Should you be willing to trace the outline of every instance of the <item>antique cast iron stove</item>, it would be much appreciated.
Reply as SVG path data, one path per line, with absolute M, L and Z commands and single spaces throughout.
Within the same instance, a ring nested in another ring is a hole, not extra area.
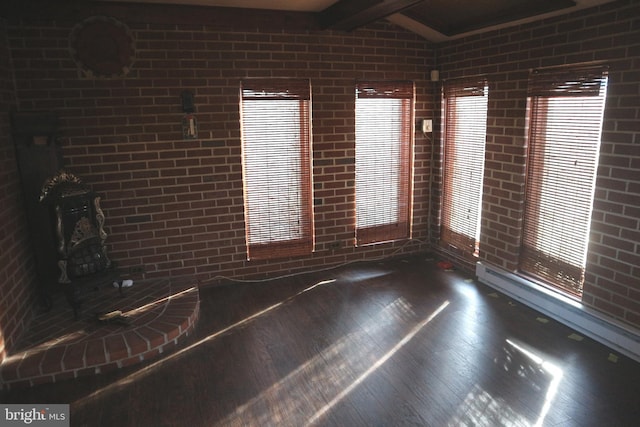
M 80 304 L 78 286 L 85 283 L 95 275 L 109 271 L 112 262 L 108 259 L 105 243 L 107 235 L 104 229 L 105 216 L 100 206 L 100 198 L 76 176 L 66 171 L 62 171 L 47 180 L 41 190 L 40 201 L 47 204 L 50 208 L 55 226 L 59 273 L 58 283 L 72 285 L 67 287 L 67 295 L 76 315 Z

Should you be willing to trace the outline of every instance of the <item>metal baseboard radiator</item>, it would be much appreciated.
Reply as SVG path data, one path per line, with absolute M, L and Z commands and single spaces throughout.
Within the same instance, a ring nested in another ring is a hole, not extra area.
M 519 276 L 483 262 L 477 262 L 476 267 L 476 274 L 479 281 L 536 310 L 564 324 L 620 353 L 640 362 L 640 331 L 632 327 L 607 316 L 576 301 L 538 285 Z

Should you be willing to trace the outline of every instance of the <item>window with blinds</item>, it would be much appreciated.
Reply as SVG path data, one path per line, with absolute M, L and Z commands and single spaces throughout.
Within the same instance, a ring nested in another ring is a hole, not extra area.
M 531 75 L 529 85 L 530 113 L 528 167 L 526 186 L 526 201 L 523 228 L 523 241 L 520 259 L 520 270 L 570 295 L 581 297 L 586 263 L 588 239 L 590 225 L 607 84 L 607 69 L 601 66 L 588 66 L 535 71 Z
M 413 152 L 414 83 L 405 81 L 362 81 L 356 83 L 356 103 L 355 107 L 356 135 L 356 245 L 363 245 L 401 239 L 410 237 Z
M 443 190 L 441 222 L 441 244 L 448 249 L 465 259 L 472 260 L 478 255 L 485 152 L 488 92 L 487 80 L 483 78 L 447 81 L 443 87 L 444 117 Z
M 311 253 L 313 249 L 313 225 L 310 118 L 311 114 L 311 97 L 310 82 L 305 79 L 246 79 L 241 82 L 241 100 L 240 104 L 246 240 L 248 259 L 265 259 L 295 256 Z

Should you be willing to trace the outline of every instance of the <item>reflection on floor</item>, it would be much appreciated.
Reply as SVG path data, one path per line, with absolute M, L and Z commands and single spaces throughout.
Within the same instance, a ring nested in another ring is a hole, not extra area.
M 76 320 L 71 306 L 65 301 L 63 292 L 56 295 L 51 311 L 43 312 L 30 323 L 28 331 L 22 336 L 17 349 L 0 366 L 0 388 L 16 388 L 51 382 L 57 382 L 125 367 L 155 358 L 175 345 L 190 333 L 195 326 L 199 311 L 198 286 L 188 281 L 175 282 L 165 279 L 136 282 L 132 287 L 125 288 L 122 292 L 109 285 L 83 291 L 81 310 Z M 124 318 L 113 318 L 108 321 L 99 321 L 98 314 L 108 312 L 121 311 Z
M 571 338 L 576 332 L 553 321 L 539 322 L 540 314 L 497 293 L 459 272 L 438 269 L 436 262 L 423 256 L 359 264 L 266 282 L 200 286 L 200 319 L 194 333 L 180 347 L 156 361 L 97 376 L 2 393 L 3 402 L 70 403 L 72 425 L 136 426 L 152 425 L 227 426 L 245 425 L 338 426 L 405 425 L 428 426 L 631 426 L 639 419 L 640 365 L 626 357 L 610 358 L 611 350 L 587 338 L 580 341 Z

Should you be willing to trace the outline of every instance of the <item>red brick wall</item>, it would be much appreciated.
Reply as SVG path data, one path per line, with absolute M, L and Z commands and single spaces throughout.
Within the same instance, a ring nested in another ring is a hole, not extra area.
M 480 255 L 482 259 L 509 270 L 517 268 L 524 197 L 526 92 L 528 75 L 531 68 L 592 61 L 605 61 L 610 67 L 610 76 L 595 200 L 583 301 L 606 314 L 640 327 L 640 70 L 640 3 L 636 1 L 621 1 L 559 17 L 504 30 L 491 32 L 443 44 L 438 49 L 439 67 L 444 78 L 485 74 L 489 80 L 488 134 Z
M 125 271 L 144 265 L 145 277 L 191 275 L 203 281 L 219 275 L 236 277 L 261 277 L 426 249 L 417 242 L 398 242 L 354 249 L 354 83 L 356 79 L 407 79 L 416 82 L 418 118 L 432 115 L 432 86 L 427 81 L 433 53 L 428 42 L 411 33 L 383 23 L 345 35 L 328 32 L 234 30 L 199 24 L 158 24 L 158 7 L 152 7 L 153 23 L 125 15 L 117 16 L 131 28 L 136 42 L 136 59 L 130 73 L 124 78 L 87 78 L 80 73 L 69 55 L 68 37 L 76 21 L 60 19 L 10 25 L 9 32 L 20 110 L 49 110 L 59 113 L 66 166 L 103 196 L 110 257 Z M 266 262 L 246 261 L 244 233 L 238 95 L 240 78 L 251 76 L 311 78 L 313 101 L 314 175 L 316 207 L 316 253 L 307 257 Z M 428 203 L 429 147 L 425 138 L 417 132 L 414 220 L 414 238 L 425 241 Z M 182 140 L 180 94 L 184 89 L 194 92 L 200 139 Z
M 13 142 L 10 137 L 10 124 L 9 113 L 15 104 L 12 74 L 6 35 L 6 23 L 0 18 L 0 362 L 10 352 L 26 323 L 31 319 L 33 297 L 35 286 L 34 266 L 25 218 L 25 214 Z
M 622 1 L 560 17 L 445 43 L 437 47 L 406 31 L 382 23 L 348 34 L 303 30 L 304 23 L 289 31 L 262 30 L 266 18 L 248 16 L 242 28 L 231 29 L 239 22 L 196 13 L 162 14 L 158 7 L 140 6 L 130 15 L 117 8 L 113 14 L 131 27 L 137 43 L 136 62 L 126 78 L 97 79 L 81 76 L 68 52 L 68 34 L 80 18 L 10 23 L 8 33 L 16 77 L 18 105 L 21 110 L 53 110 L 61 116 L 66 165 L 103 195 L 111 257 L 125 270 L 142 264 L 148 277 L 191 275 L 204 280 L 220 275 L 237 277 L 261 277 L 426 248 L 420 245 L 399 243 L 353 248 L 353 182 L 354 178 L 353 85 L 355 79 L 411 79 L 417 83 L 417 118 L 439 116 L 433 109 L 433 86 L 427 79 L 435 57 L 443 78 L 486 74 L 490 81 L 487 162 L 480 257 L 509 270 L 516 269 L 522 216 L 525 150 L 526 87 L 529 68 L 595 60 L 607 60 L 611 73 L 584 299 L 586 303 L 616 318 L 640 327 L 639 216 L 640 79 L 639 2 Z M 316 193 L 316 253 L 304 258 L 267 262 L 245 261 L 238 104 L 238 81 L 245 76 L 285 76 L 310 78 L 313 86 L 314 174 Z M 416 133 L 414 238 L 426 240 L 429 204 L 430 141 Z M 186 88 L 194 92 L 201 139 L 190 141 L 181 140 L 179 93 Z M 168 24 L 172 18 L 182 22 L 188 16 L 201 18 L 201 24 Z M 438 174 L 434 175 L 434 192 L 437 196 Z M 438 212 L 435 197 L 430 212 Z M 435 213 L 431 222 L 438 228 Z M 337 241 L 340 249 L 330 248 Z

